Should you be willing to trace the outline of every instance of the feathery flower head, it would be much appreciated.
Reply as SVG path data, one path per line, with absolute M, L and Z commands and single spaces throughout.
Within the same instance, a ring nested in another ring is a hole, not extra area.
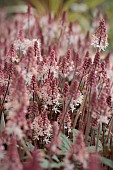
M 104 51 L 108 45 L 108 36 L 106 31 L 105 22 L 103 18 L 99 23 L 99 26 L 96 31 L 92 37 L 91 45 L 95 46 L 94 47 L 99 49 L 99 51 L 103 50 Z
M 67 153 L 65 159 L 68 158 L 70 161 L 71 157 L 73 161 L 79 161 L 83 166 L 83 168 L 87 168 L 87 163 L 89 158 L 89 154 L 87 153 L 84 141 L 82 132 L 79 131 L 77 135 L 76 140 L 72 143 L 71 148 Z
M 29 159 L 25 162 L 24 161 L 24 165 L 23 170 L 32 170 L 30 169 L 35 170 L 42 170 L 42 169 L 40 165 L 40 160 L 42 157 L 42 155 L 39 151 L 35 150 L 37 151 L 34 151 L 32 155 L 32 160 L 31 158 Z M 40 158 L 40 157 L 41 157 L 41 158 Z
M 96 170 L 102 170 L 100 160 L 100 156 L 97 154 L 99 153 L 93 152 L 91 153 L 90 154 L 88 163 L 88 167 L 87 170 L 91 170 L 89 169 Z
M 17 170 L 23 170 L 23 167 L 19 157 L 18 151 L 16 146 L 17 144 L 16 138 L 14 137 L 12 137 L 11 142 L 11 143 L 8 147 L 7 152 L 3 160 L 2 164 L 3 166 L 2 165 L 2 170 L 10 170 L 8 169 L 12 170 L 15 170 L 15 166 Z M 1 170 L 1 166 L 0 168 Z
M 33 136 L 35 141 L 35 139 L 40 140 L 42 138 L 43 138 L 43 142 L 47 144 L 48 143 L 50 142 L 51 135 L 52 131 L 52 127 L 49 120 L 47 116 L 47 113 L 44 107 L 42 107 L 41 110 L 41 114 L 36 117 L 35 118 L 31 125 L 31 130 L 32 128 L 34 133 Z

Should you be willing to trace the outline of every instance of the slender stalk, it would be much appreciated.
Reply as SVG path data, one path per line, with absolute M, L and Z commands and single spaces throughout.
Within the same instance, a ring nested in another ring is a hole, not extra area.
M 28 13 L 28 38 L 30 38 L 30 15 Z
M 4 111 L 3 110 L 4 105 L 5 101 L 8 91 L 9 88 L 11 75 L 9 74 L 7 87 L 2 101 L 1 106 L 0 112 Z
M 91 147 L 93 145 L 95 145 L 95 131 L 92 127 L 91 129 L 91 139 L 90 143 Z
M 30 158 L 32 158 L 32 156 L 27 147 L 23 139 L 21 139 L 21 143 L 25 151 Z
M 84 109 L 83 109 L 86 102 L 87 94 L 84 98 L 83 102 L 82 103 L 82 104 L 77 112 L 77 113 L 74 120 L 73 127 L 74 129 L 75 127 L 80 114 Z
M 85 132 L 85 142 L 87 146 L 89 132 L 90 128 L 91 119 L 90 106 L 90 101 L 91 91 L 91 87 L 89 93 L 89 98 L 88 111 L 88 120 Z
M 105 139 L 104 141 L 105 137 L 105 126 L 106 125 L 102 124 L 102 133 L 103 131 L 102 138 L 102 144 L 104 148 L 105 143 Z
M 65 26 L 61 28 L 61 30 L 58 40 L 59 43 L 63 35 L 66 28 L 66 26 Z M 59 44 L 60 46 L 60 43 Z
M 63 124 L 64 124 L 63 121 L 64 123 L 65 116 L 68 110 L 72 97 L 70 97 L 70 99 L 68 103 L 66 108 L 65 109 L 63 113 L 63 117 L 60 124 L 58 134 L 58 136 L 60 132 Z
M 58 136 L 60 132 L 63 124 L 64 124 L 63 121 L 64 123 L 65 116 L 68 110 L 72 97 L 71 95 L 68 103 L 66 107 L 65 109 L 64 107 L 63 117 L 61 121 L 61 123 L 59 129 Z M 71 84 L 72 84 L 75 78 L 76 74 L 76 69 L 75 67 L 74 73 L 73 80 L 72 78 Z M 70 86 L 71 86 L 71 85 L 70 84 Z
M 87 142 L 88 138 L 90 127 L 91 118 L 90 111 L 88 111 L 88 120 L 85 132 L 85 142 L 87 146 L 87 144 L 88 140 Z
M 100 134 L 100 122 L 99 125 L 97 138 L 96 147 L 96 151 L 98 151 L 98 146 Z
M 78 89 L 80 89 L 81 84 L 82 82 L 82 80 L 84 76 L 83 74 L 82 76 L 79 83 Z
M 107 143 L 110 137 L 111 130 L 113 125 L 113 116 L 110 122 L 108 134 L 106 141 Z

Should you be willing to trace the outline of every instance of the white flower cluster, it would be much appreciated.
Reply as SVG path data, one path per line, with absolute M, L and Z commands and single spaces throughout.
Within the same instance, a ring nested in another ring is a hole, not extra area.
M 95 35 L 92 36 L 91 45 L 95 47 L 93 48 L 99 48 L 99 51 L 103 50 L 104 52 L 105 50 L 108 46 L 109 45 L 107 39 L 106 40 L 102 39 L 101 40 L 99 43 L 99 38 Z
M 29 47 L 33 47 L 34 49 L 34 44 L 37 40 L 38 49 L 40 50 L 40 45 L 41 47 L 40 41 L 36 39 L 30 40 L 26 38 L 25 39 L 24 38 L 22 42 L 20 39 L 18 39 L 14 41 L 14 45 L 16 50 L 21 52 L 25 55 L 26 54 Z
M 31 129 L 33 129 L 34 133 L 34 141 L 35 139 L 40 140 L 41 137 L 46 144 L 49 143 L 52 135 L 52 127 L 50 123 L 48 124 L 50 125 L 46 125 L 46 122 L 44 126 L 42 125 L 42 121 L 43 121 L 41 117 L 39 116 L 40 117 L 36 117 L 31 125 Z
M 16 123 L 12 123 L 11 121 L 9 122 L 8 123 L 6 129 L 8 135 L 14 134 L 14 135 L 18 137 L 18 139 L 22 139 L 24 135 L 22 129 L 20 129 L 20 128 Z

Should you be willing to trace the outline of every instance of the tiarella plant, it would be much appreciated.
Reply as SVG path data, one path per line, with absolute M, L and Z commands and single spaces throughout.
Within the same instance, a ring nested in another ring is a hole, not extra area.
M 96 170 L 113 169 L 113 106 L 112 102 L 113 94 L 113 74 L 112 55 L 101 52 L 108 46 L 108 37 L 104 19 L 100 20 L 99 25 L 90 39 L 90 31 L 84 36 L 79 23 L 68 23 L 66 20 L 66 12 L 63 13 L 61 19 L 56 20 L 54 15 L 42 16 L 32 15 L 29 5 L 28 7 L 27 14 L 18 14 L 13 17 L 7 18 L 5 13 L 0 12 L 2 22 L 0 32 L 0 170 L 40 170 L 44 169 L 75 170 Z

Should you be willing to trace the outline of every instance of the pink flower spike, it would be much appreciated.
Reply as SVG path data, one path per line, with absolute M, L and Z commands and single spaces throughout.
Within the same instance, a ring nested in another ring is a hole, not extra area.
M 99 23 L 99 26 L 96 31 L 92 37 L 91 45 L 95 46 L 94 47 L 99 49 L 99 51 L 103 50 L 104 51 L 108 45 L 108 36 L 106 31 L 105 22 L 103 18 Z

